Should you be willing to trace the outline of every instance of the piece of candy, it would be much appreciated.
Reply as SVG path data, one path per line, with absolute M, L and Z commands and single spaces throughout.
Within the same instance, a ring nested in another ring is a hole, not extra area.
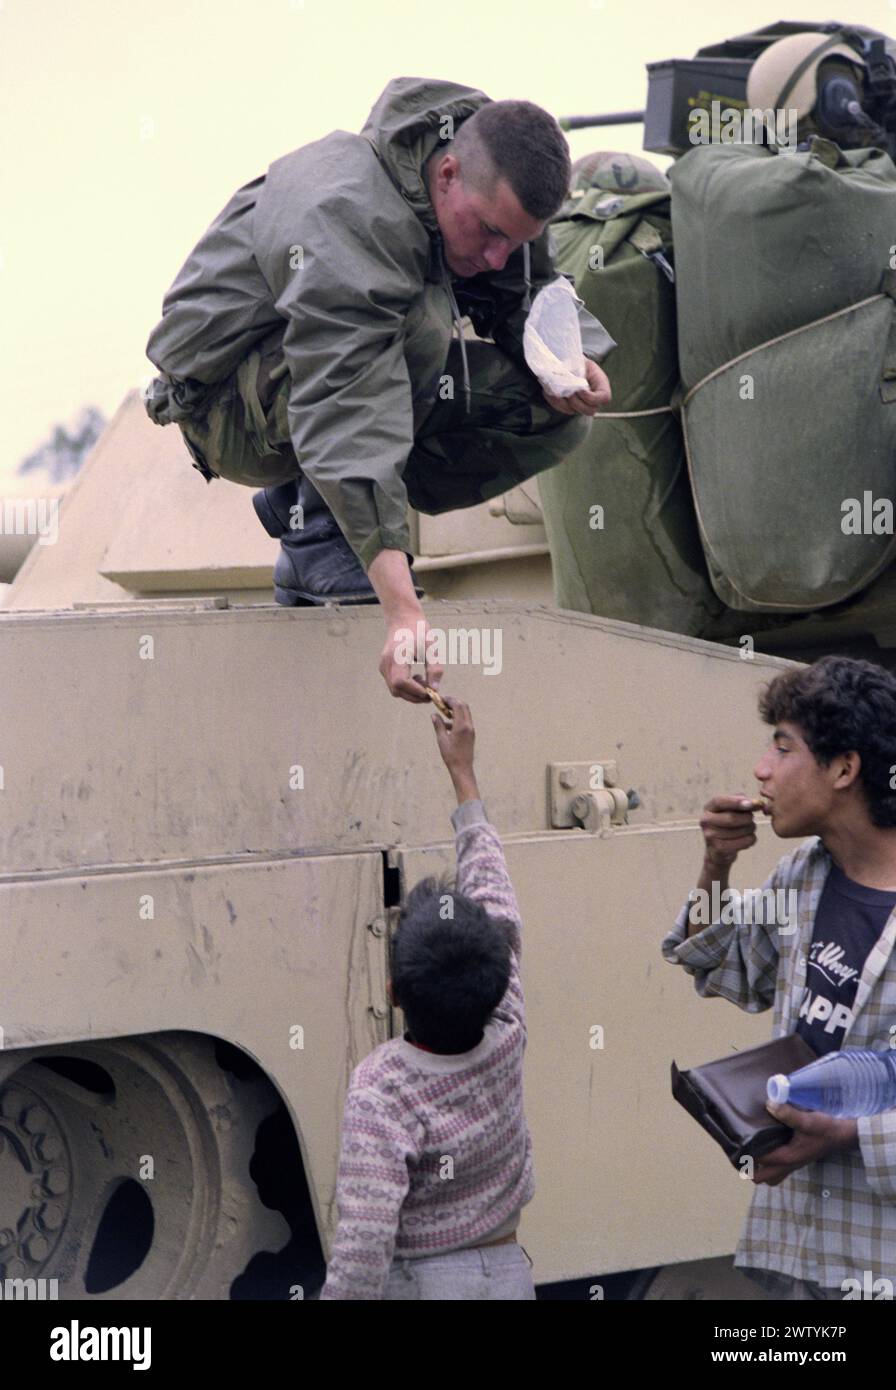
M 446 703 L 438 691 L 433 688 L 424 686 L 424 689 L 436 707 L 440 715 L 450 723 L 453 719 L 453 715 L 451 709 Z

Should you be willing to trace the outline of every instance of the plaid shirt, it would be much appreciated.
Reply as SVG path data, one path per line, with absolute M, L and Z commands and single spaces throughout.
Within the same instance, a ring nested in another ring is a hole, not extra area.
M 896 1109 L 858 1120 L 859 1149 L 835 1152 L 794 1172 L 778 1186 L 757 1185 L 736 1254 L 735 1265 L 776 1272 L 831 1288 L 871 1270 L 872 1277 L 896 1279 Z M 686 939 L 689 903 L 661 945 L 665 959 L 692 974 L 698 994 L 724 997 L 752 1014 L 773 1007 L 773 1037 L 796 1032 L 818 904 L 832 861 L 817 836 L 780 860 L 763 889 L 797 890 L 798 918 L 794 928 L 759 925 L 710 925 Z M 882 1050 L 896 1043 L 896 910 L 865 962 L 843 1047 Z

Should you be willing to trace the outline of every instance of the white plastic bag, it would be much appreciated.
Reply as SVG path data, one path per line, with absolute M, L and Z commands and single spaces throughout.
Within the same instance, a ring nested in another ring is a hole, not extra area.
M 543 387 L 555 397 L 568 397 L 580 390 L 589 390 L 588 382 L 584 374 L 584 357 L 576 304 L 581 302 L 569 281 L 561 275 L 535 295 L 524 327 L 523 344 L 526 362 Z

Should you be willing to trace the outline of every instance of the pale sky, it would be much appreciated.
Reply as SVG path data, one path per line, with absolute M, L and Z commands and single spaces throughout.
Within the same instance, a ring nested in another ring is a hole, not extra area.
M 143 348 L 160 314 L 162 296 L 197 239 L 238 187 L 258 175 L 277 157 L 336 128 L 357 131 L 387 80 L 400 75 L 440 77 L 483 89 L 491 98 L 528 98 L 558 115 L 641 108 L 646 94 L 645 62 L 693 55 L 697 48 L 782 18 L 818 20 L 838 6 L 804 1 L 727 10 L 707 0 L 532 0 L 393 0 L 383 4 L 362 0 L 0 0 L 0 324 L 0 484 L 55 425 L 91 402 L 111 416 L 126 392 L 153 372 Z M 573 158 L 598 148 L 640 151 L 640 126 L 572 134 Z M 896 32 L 896 4 L 862 3 L 853 21 Z M 838 8 L 844 21 L 853 3 Z

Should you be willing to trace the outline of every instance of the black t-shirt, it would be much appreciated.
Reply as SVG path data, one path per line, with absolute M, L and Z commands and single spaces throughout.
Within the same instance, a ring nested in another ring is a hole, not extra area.
M 867 957 L 880 937 L 896 903 L 896 891 L 883 891 L 867 887 L 848 878 L 836 865 L 832 865 L 819 902 L 807 965 L 805 993 L 801 1005 L 797 1031 L 819 1055 L 840 1049 L 846 1028 L 850 1022 L 858 984 Z

